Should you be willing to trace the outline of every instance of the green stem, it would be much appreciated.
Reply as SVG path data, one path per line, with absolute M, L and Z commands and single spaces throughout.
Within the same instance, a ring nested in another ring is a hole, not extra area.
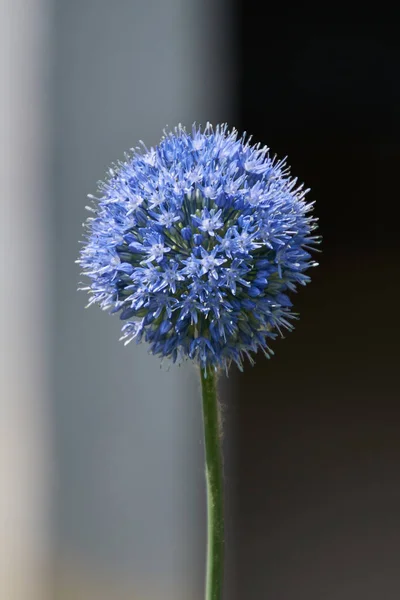
M 206 580 L 206 591 L 205 600 L 222 600 L 224 539 L 223 492 L 223 472 L 219 409 L 217 397 L 217 377 L 214 370 L 207 369 L 205 373 L 201 367 L 201 373 L 205 450 L 207 494 L 207 514 L 208 524 Z

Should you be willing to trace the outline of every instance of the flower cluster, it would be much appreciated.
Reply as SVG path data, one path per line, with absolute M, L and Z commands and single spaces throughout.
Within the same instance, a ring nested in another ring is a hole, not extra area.
M 98 303 L 103 309 L 118 312 L 125 323 L 122 329 L 125 341 L 145 339 L 150 345 L 151 352 L 174 360 L 187 357 L 200 363 L 202 367 L 228 367 L 233 360 L 241 369 L 243 357 L 261 348 L 268 357 L 272 352 L 266 341 L 292 326 L 293 315 L 288 293 L 310 281 L 305 271 L 316 264 L 308 252 L 319 240 L 313 233 L 317 220 L 309 214 L 313 205 L 305 202 L 306 190 L 290 177 L 284 160 L 279 161 L 271 157 L 267 148 L 252 144 L 225 125 L 214 128 L 208 124 L 203 131 L 194 126 L 190 135 L 181 125 L 164 136 L 157 148 L 138 148 L 110 170 L 108 179 L 100 185 L 101 198 L 94 198 L 93 216 L 87 220 L 87 235 L 78 262 L 91 280 L 89 304 Z

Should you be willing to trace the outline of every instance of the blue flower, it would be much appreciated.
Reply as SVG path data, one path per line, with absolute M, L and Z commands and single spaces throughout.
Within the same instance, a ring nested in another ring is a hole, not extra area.
M 100 185 L 101 198 L 94 198 L 95 204 L 87 224 L 87 234 L 78 262 L 90 280 L 90 304 L 97 303 L 104 309 L 120 313 L 121 319 L 127 321 L 122 328 L 125 344 L 134 339 L 148 341 L 152 353 L 177 360 L 187 357 L 196 361 L 204 368 L 210 366 L 227 368 L 232 361 L 242 368 L 242 360 L 261 348 L 268 358 L 272 353 L 267 341 L 292 328 L 293 313 L 288 293 L 309 282 L 308 268 L 316 265 L 309 254 L 320 238 L 314 234 L 317 219 L 311 215 L 312 204 L 305 202 L 306 190 L 291 177 L 285 163 L 270 156 L 268 148 L 255 145 L 224 125 L 214 128 L 208 124 L 203 131 L 193 126 L 191 135 L 181 126 L 166 134 L 156 148 L 138 148 L 110 170 L 108 179 Z

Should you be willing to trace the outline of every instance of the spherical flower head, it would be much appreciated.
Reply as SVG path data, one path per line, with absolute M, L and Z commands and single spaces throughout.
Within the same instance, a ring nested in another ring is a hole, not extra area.
M 122 328 L 125 344 L 135 338 L 149 342 L 151 352 L 171 359 L 191 358 L 203 367 L 228 367 L 233 360 L 241 369 L 243 358 L 262 349 L 268 358 L 272 352 L 266 342 L 285 329 L 290 330 L 294 316 L 288 294 L 310 281 L 306 269 L 317 264 L 311 259 L 310 251 L 319 240 L 314 234 L 317 219 L 310 215 L 312 206 L 304 200 L 307 191 L 291 177 L 285 163 L 270 156 L 268 148 L 254 145 L 224 124 L 215 128 L 208 124 L 203 131 L 194 126 L 190 135 L 181 125 L 164 136 L 158 146 L 149 150 L 143 144 L 110 170 L 108 179 L 100 185 L 101 198 L 94 198 L 95 204 L 87 224 L 87 235 L 78 261 L 91 281 L 89 304 L 98 303 L 103 309 L 119 313 L 125 323 Z

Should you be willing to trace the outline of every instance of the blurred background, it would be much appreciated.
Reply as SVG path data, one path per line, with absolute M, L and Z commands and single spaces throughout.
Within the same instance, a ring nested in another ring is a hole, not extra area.
M 200 600 L 203 596 L 205 537 L 205 497 L 201 413 L 196 371 L 189 365 L 164 371 L 144 347 L 118 343 L 120 323 L 96 310 L 85 311 L 86 296 L 75 291 L 80 279 L 77 258 L 87 195 L 94 192 L 108 165 L 141 139 L 148 145 L 156 144 L 165 125 L 226 121 L 289 159 L 292 171 L 312 189 L 324 241 L 320 267 L 313 272 L 313 284 L 299 292 L 294 305 L 302 315 L 294 333 L 274 344 L 275 358 L 267 363 L 260 355 L 255 366 L 222 382 L 225 441 L 227 525 L 226 599 L 396 600 L 400 593 L 400 421 L 397 334 L 400 328 L 396 312 L 399 268 L 399 209 L 397 176 L 400 147 L 399 18 L 386 13 L 386 21 L 364 11 L 362 19 L 319 19 L 303 7 L 289 13 L 286 7 L 270 9 L 253 0 L 0 0 L 0 143 L 2 279 L 0 387 L 0 598 L 6 600 L 170 600 Z

